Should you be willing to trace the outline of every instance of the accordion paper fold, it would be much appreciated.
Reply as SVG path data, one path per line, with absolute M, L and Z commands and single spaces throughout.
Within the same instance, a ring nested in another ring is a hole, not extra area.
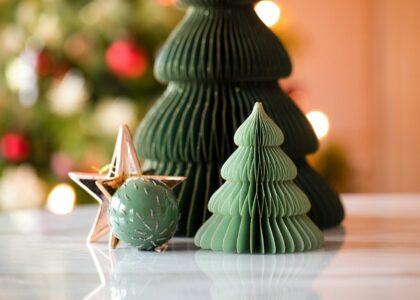
M 183 4 L 190 5 L 184 19 L 171 35 L 160 51 L 155 66 L 156 77 L 164 82 L 169 82 L 167 89 L 144 118 L 135 135 L 138 154 L 144 162 L 144 170 L 154 170 L 156 174 L 188 176 L 187 182 L 176 190 L 181 211 L 181 216 L 178 235 L 192 237 L 209 215 L 206 208 L 210 195 L 224 182 L 219 173 L 221 166 L 236 148 L 233 141 L 233 134 L 250 113 L 255 102 L 262 102 L 267 113 L 283 131 L 286 138 L 282 148 L 294 162 L 299 172 L 295 181 L 304 191 L 314 205 L 309 214 L 321 227 L 330 227 L 340 223 L 345 213 L 337 195 L 320 176 L 307 165 L 304 156 L 318 150 L 318 141 L 309 122 L 297 106 L 278 85 L 278 78 L 288 76 L 292 70 L 290 60 L 282 44 L 270 30 L 263 24 L 254 11 L 254 1 L 242 0 L 181 0 Z
M 211 6 L 197 6 L 189 8 L 186 17 L 170 36 L 157 59 L 155 66 L 156 77 L 160 80 L 194 81 L 247 80 L 255 78 L 272 79 L 288 76 L 291 72 L 291 63 L 286 51 L 273 32 L 269 31 L 253 10 L 251 5 L 238 5 L 236 6 L 225 6 L 221 9 L 216 9 Z
M 310 202 L 306 196 L 293 181 L 297 174 L 297 170 L 292 161 L 280 148 L 283 141 L 283 135 L 280 129 L 266 114 L 261 103 L 257 103 L 248 119 L 240 126 L 234 137 L 238 149 L 231 155 L 222 168 L 222 176 L 226 181 L 213 195 L 209 201 L 208 208 L 213 214 L 198 231 L 195 237 L 195 244 L 201 248 L 219 251 L 243 253 L 281 253 L 307 251 L 318 248 L 322 245 L 323 237 L 321 232 L 306 214 L 310 208 Z

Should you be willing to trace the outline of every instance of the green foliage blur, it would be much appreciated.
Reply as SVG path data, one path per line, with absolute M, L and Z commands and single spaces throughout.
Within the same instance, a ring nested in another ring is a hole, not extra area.
M 7 170 L 23 165 L 33 168 L 40 182 L 46 186 L 47 191 L 58 182 L 69 181 L 65 174 L 68 168 L 80 171 L 93 171 L 107 163 L 111 157 L 117 128 L 106 128 L 118 120 L 126 122 L 133 130 L 150 105 L 163 90 L 163 86 L 154 80 L 152 67 L 156 52 L 183 15 L 183 11 L 168 2 L 156 0 L 134 0 L 130 1 L 114 0 L 74 1 L 56 0 L 26 0 L 22 1 L 0 0 L 0 140 L 9 133 L 17 134 L 20 140 L 3 139 L 1 143 L 0 164 L 0 179 L 9 184 L 2 174 Z M 140 76 L 129 78 L 113 72 L 106 61 L 107 50 L 115 41 L 131 41 L 142 51 L 139 55 L 146 63 L 145 72 Z M 89 200 L 78 188 L 80 203 Z M 17 159 L 10 159 L 7 153 L 17 151 Z M 3 193 L 0 187 L 0 202 Z

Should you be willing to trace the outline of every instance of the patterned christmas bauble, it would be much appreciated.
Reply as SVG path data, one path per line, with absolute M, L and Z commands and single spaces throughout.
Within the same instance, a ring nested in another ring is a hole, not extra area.
M 176 198 L 170 189 L 164 184 L 156 180 L 148 180 L 140 177 L 136 178 L 129 178 L 123 185 L 121 185 L 111 198 L 111 203 L 109 207 L 109 224 L 114 235 L 120 240 L 130 245 L 137 247 L 142 250 L 151 250 L 165 243 L 174 235 L 177 228 L 179 217 L 179 212 Z

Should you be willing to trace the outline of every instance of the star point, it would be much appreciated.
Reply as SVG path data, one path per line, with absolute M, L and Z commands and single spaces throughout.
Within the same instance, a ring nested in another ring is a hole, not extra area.
M 105 196 L 101 190 L 97 187 L 96 183 L 98 180 L 102 180 L 106 178 L 106 175 L 97 174 L 77 172 L 70 172 L 69 177 L 82 188 L 91 195 L 94 199 L 98 201 L 100 205 L 97 212 L 94 223 L 93 223 L 87 238 L 87 242 L 91 243 L 96 241 L 109 232 L 109 226 L 107 220 L 107 212 L 109 205 L 109 198 Z
M 108 168 L 108 174 L 70 172 L 69 177 L 93 197 L 100 203 L 96 217 L 87 239 L 89 243 L 95 242 L 105 235 L 106 233 L 110 232 L 109 245 L 112 249 L 117 247 L 119 240 L 110 230 L 108 222 L 108 210 L 113 193 L 129 178 L 134 177 L 141 177 L 148 180 L 157 180 L 163 183 L 172 189 L 187 179 L 186 177 L 178 176 L 166 176 L 143 174 L 133 143 L 129 128 L 125 125 L 121 125 L 118 134 L 111 163 Z

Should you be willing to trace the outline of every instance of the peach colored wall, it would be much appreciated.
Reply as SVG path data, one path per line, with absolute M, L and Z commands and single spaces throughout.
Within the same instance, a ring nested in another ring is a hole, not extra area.
M 374 13 L 375 19 L 374 28 L 375 46 L 373 50 L 373 68 L 374 72 L 373 76 L 375 105 L 380 106 L 381 110 L 373 116 L 377 122 L 375 126 L 377 139 L 377 156 L 376 165 L 380 166 L 382 161 L 386 161 L 383 165 L 384 171 L 378 177 L 378 184 L 384 191 L 420 191 L 420 0 L 374 0 L 375 8 Z M 379 129 L 380 124 L 385 126 Z
M 354 170 L 353 183 L 356 191 L 420 191 L 420 139 L 420 80 L 419 76 L 420 64 L 420 1 L 412 0 L 356 0 L 352 1 L 342 0 L 280 0 L 279 3 L 282 8 L 285 24 L 302 44 L 291 53 L 294 64 L 294 72 L 289 82 L 297 82 L 305 91 L 308 97 L 305 109 L 318 109 L 323 111 L 329 116 L 332 128 L 329 140 L 338 141 L 347 148 L 347 155 Z

